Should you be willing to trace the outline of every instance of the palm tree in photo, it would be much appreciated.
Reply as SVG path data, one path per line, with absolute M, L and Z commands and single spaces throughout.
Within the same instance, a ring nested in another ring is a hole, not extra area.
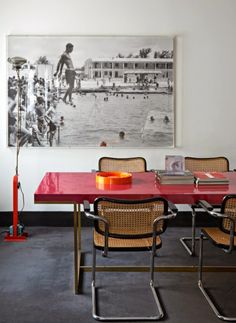
M 45 65 L 49 64 L 50 64 L 50 63 L 46 56 L 40 56 L 36 61 L 35 65 L 36 64 L 39 64 L 37 65 L 42 64 L 47 64 Z

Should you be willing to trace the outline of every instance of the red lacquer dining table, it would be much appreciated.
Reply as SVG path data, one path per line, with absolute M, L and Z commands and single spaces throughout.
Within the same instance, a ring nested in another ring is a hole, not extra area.
M 96 183 L 96 173 L 88 172 L 49 172 L 45 174 L 34 195 L 34 199 L 35 203 L 44 204 L 72 204 L 74 207 L 74 283 L 75 293 L 78 293 L 79 275 L 80 269 L 86 269 L 86 266 L 80 266 L 81 252 L 81 219 L 80 206 L 84 200 L 88 200 L 92 204 L 97 197 L 105 196 L 109 197 L 127 199 L 142 199 L 156 196 L 160 196 L 165 198 L 176 204 L 195 204 L 199 199 L 204 199 L 213 204 L 220 204 L 224 196 L 230 194 L 236 194 L 236 172 L 229 172 L 224 175 L 229 178 L 229 185 L 222 185 L 196 186 L 191 184 L 179 185 L 161 185 L 156 181 L 154 172 L 132 173 L 132 183 L 123 185 L 114 185 L 103 186 Z M 184 271 L 185 267 L 179 268 L 175 269 L 179 271 Z M 164 272 L 169 268 L 162 268 Z M 174 267 L 168 270 L 175 271 Z M 88 266 L 86 270 L 90 270 Z

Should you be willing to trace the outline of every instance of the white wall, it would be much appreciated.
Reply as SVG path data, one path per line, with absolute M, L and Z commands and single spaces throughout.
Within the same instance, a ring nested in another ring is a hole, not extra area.
M 149 168 L 160 168 L 164 166 L 164 155 L 169 154 L 178 154 L 200 156 L 211 156 L 224 155 L 228 156 L 232 168 L 236 168 L 235 135 L 236 106 L 235 102 L 236 86 L 236 18 L 236 0 L 230 0 L 98 0 L 36 0 L 0 0 L 0 107 L 0 211 L 12 211 L 11 201 L 12 197 L 12 177 L 14 173 L 15 161 L 15 150 L 6 146 L 7 103 L 6 98 L 6 35 L 11 34 L 70 35 L 177 35 L 177 41 L 177 139 L 178 147 L 171 149 L 112 149 L 106 148 L 88 149 L 44 149 L 30 148 L 21 150 L 20 159 L 20 177 L 25 196 L 26 203 L 25 210 L 40 210 L 71 209 L 67 206 L 34 205 L 33 194 L 46 171 L 89 171 L 97 166 L 98 158 L 104 155 L 123 157 L 142 155 L 147 159 Z

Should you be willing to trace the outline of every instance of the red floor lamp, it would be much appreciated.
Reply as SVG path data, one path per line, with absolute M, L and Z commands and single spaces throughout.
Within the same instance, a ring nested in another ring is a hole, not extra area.
M 24 230 L 24 226 L 19 223 L 18 204 L 18 190 L 20 187 L 18 168 L 18 163 L 20 148 L 20 144 L 19 140 L 21 129 L 20 107 L 21 103 L 21 91 L 20 74 L 20 70 L 23 64 L 24 64 L 28 61 L 26 59 L 19 57 L 8 58 L 8 62 L 12 64 L 12 69 L 16 70 L 17 78 L 17 98 L 16 107 L 17 111 L 16 124 L 16 163 L 15 174 L 13 177 L 13 223 L 10 227 L 3 241 L 10 241 L 15 242 L 27 240 L 26 239 L 28 235 Z

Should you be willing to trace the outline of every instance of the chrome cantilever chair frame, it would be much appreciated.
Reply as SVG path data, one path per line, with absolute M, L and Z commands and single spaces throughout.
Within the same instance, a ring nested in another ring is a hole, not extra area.
M 191 237 L 181 237 L 180 240 L 181 243 L 186 250 L 189 254 L 191 256 L 195 256 L 196 252 L 196 240 L 198 240 L 201 238 L 197 237 L 196 236 L 196 213 L 197 215 L 196 209 L 200 208 L 195 205 L 192 205 L 190 206 L 191 208 L 192 221 L 191 230 L 192 234 Z M 191 243 L 191 248 L 187 243 L 187 241 L 190 241 Z
M 204 286 L 202 280 L 203 255 L 203 242 L 204 238 L 208 239 L 207 238 L 204 234 L 204 230 L 202 230 L 200 236 L 199 256 L 198 279 L 198 286 L 205 298 L 215 314 L 218 318 L 224 321 L 236 321 L 236 317 L 231 317 L 225 316 L 219 312 L 217 306 L 213 300 L 209 295 Z M 235 232 L 235 219 L 228 215 L 223 213 L 214 212 L 212 207 L 205 201 L 199 201 L 199 205 L 207 212 L 212 216 L 221 220 L 227 220 L 230 222 L 229 239 L 229 244 L 224 246 L 223 245 L 217 246 L 222 249 L 227 253 L 229 254 L 235 249 L 234 238 L 236 233 Z M 221 212 L 224 212 L 224 208 L 227 201 L 232 198 L 236 199 L 236 195 L 232 195 L 230 196 L 226 196 L 224 200 L 222 205 Z
M 96 292 L 96 247 L 94 242 L 93 245 L 93 254 L 92 277 L 92 281 L 91 285 L 92 289 L 92 315 L 94 319 L 101 321 L 122 321 L 126 322 L 131 321 L 154 321 L 159 320 L 164 317 L 164 312 L 157 294 L 154 285 L 154 259 L 156 255 L 156 239 L 158 235 L 165 231 L 167 225 L 166 221 L 175 217 L 176 217 L 178 211 L 175 205 L 163 199 L 158 197 L 144 200 L 116 200 L 103 197 L 105 198 L 99 198 L 95 200 L 94 215 L 90 211 L 90 206 L 88 201 L 84 201 L 84 207 L 85 215 L 90 219 L 94 221 L 99 221 L 103 222 L 104 226 L 104 237 L 103 256 L 107 256 L 109 248 L 109 239 L 110 235 L 109 230 L 109 221 L 105 217 L 97 215 L 97 206 L 100 201 L 106 201 L 114 203 L 123 203 L 127 204 L 127 209 L 129 204 L 151 203 L 159 201 L 164 203 L 164 215 L 156 217 L 153 222 L 152 237 L 151 253 L 150 268 L 150 287 L 154 298 L 158 313 L 157 315 L 139 317 L 135 316 L 125 317 L 106 317 L 98 315 L 97 306 L 97 301 L 98 296 Z M 158 232 L 158 226 L 162 221 L 164 230 Z M 142 250 L 149 250 L 148 247 L 139 249 Z M 138 249 L 131 247 L 129 250 L 134 248 L 134 251 L 138 251 Z M 121 251 L 125 249 L 117 249 Z M 170 213 L 168 210 L 169 207 Z M 95 226 L 96 229 L 96 223 Z
M 225 172 L 229 171 L 229 162 L 227 158 L 223 156 L 219 156 L 221 157 L 200 158 L 190 157 L 185 157 L 185 168 L 191 171 L 191 172 L 198 171 L 214 171 Z M 184 237 L 180 238 L 180 241 L 183 246 L 189 254 L 191 256 L 195 256 L 195 250 L 196 244 L 195 242 L 201 238 L 197 237 L 196 236 L 196 213 L 197 215 L 196 209 L 200 208 L 199 206 L 195 205 L 191 205 L 192 221 L 192 233 L 191 237 Z M 191 162 L 195 165 L 190 168 L 190 169 L 186 166 L 189 163 L 187 162 Z M 187 243 L 187 241 L 191 241 L 191 248 Z M 212 163 L 215 165 L 207 166 L 204 164 L 208 164 Z M 219 165 L 216 164 L 219 163 Z
M 108 171 L 106 172 L 113 171 L 136 172 L 146 172 L 147 170 L 147 165 L 146 160 L 142 157 L 121 158 L 105 157 L 101 157 L 99 160 L 98 165 L 99 171 Z

